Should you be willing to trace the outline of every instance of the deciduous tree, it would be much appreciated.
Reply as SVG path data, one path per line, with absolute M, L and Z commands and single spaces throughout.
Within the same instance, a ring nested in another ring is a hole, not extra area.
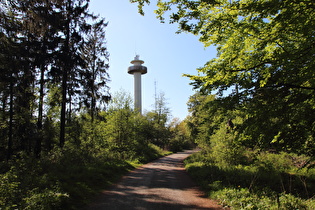
M 314 109 L 315 74 L 314 70 L 315 38 L 315 3 L 310 0 L 296 1 L 286 0 L 282 1 L 266 0 L 251 1 L 247 0 L 175 0 L 167 1 L 159 0 L 157 4 L 158 8 L 156 12 L 161 21 L 165 21 L 165 14 L 171 13 L 168 20 L 172 23 L 178 23 L 179 31 L 190 32 L 200 37 L 200 41 L 207 47 L 211 45 L 216 46 L 218 52 L 217 57 L 207 62 L 203 67 L 198 69 L 199 75 L 187 75 L 192 81 L 192 85 L 205 93 L 217 93 L 231 109 L 240 109 L 247 113 L 243 126 L 238 127 L 247 135 L 251 136 L 253 144 L 258 140 L 263 148 L 275 148 L 279 150 L 290 150 L 315 155 L 313 148 L 314 138 Z M 143 12 L 142 6 L 150 1 L 132 0 L 139 3 L 140 12 Z M 235 91 L 231 91 L 235 87 Z

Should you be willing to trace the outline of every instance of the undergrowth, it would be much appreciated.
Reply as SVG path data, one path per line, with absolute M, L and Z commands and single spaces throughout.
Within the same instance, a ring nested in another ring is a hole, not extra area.
M 40 159 L 36 159 L 30 158 L 21 154 L 12 161 L 8 163 L 1 163 L 1 166 L 6 166 L 6 172 L 1 170 L 0 179 L 0 209 L 31 209 L 42 210 L 71 209 L 76 209 L 89 203 L 94 196 L 100 191 L 119 179 L 122 175 L 138 166 L 142 163 L 148 162 L 168 153 L 151 144 L 146 150 L 142 151 L 141 155 L 128 159 L 121 159 L 118 154 L 108 151 L 103 151 L 93 152 L 79 148 L 67 147 L 63 149 L 56 149 L 52 152 L 44 154 Z
M 243 164 L 233 165 L 221 165 L 212 158 L 211 154 L 203 152 L 194 154 L 185 160 L 186 168 L 191 175 L 208 194 L 209 197 L 219 200 L 223 206 L 228 206 L 234 209 L 315 209 L 315 202 L 314 198 L 315 192 L 315 169 L 299 168 L 298 162 L 304 161 L 306 157 L 299 156 L 292 154 L 285 153 L 275 154 L 250 152 L 248 151 Z

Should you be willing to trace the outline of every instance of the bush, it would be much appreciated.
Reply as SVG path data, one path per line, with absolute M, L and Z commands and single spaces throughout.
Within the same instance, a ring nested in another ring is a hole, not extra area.
M 17 177 L 17 175 L 11 172 L 10 172 L 0 175 L 0 209 L 3 208 L 7 208 L 9 209 L 18 207 L 19 200 L 21 200 L 16 196 L 20 194 L 20 190 L 19 189 L 20 183 Z
M 43 154 L 40 160 L 20 155 L 20 157 L 10 162 L 10 166 L 8 171 L 0 175 L 0 209 L 75 209 L 86 204 L 100 191 L 119 179 L 125 173 L 134 168 L 133 163 L 134 160 L 127 160 L 121 159 L 110 151 L 103 149 L 95 150 L 92 152 L 71 144 L 66 143 L 63 149 L 57 148 L 46 154 Z M 138 165 L 139 161 L 150 161 L 168 153 L 152 144 L 145 147 L 135 158 Z
M 213 197 L 220 200 L 222 205 L 226 206 L 230 206 L 236 209 L 281 209 L 285 210 L 290 209 L 311 209 L 307 205 L 305 200 L 296 197 L 292 195 L 283 193 L 279 195 L 272 193 L 268 194 L 265 192 L 260 192 L 254 193 L 245 188 L 241 188 L 237 189 L 233 188 L 226 188 L 211 194 Z
M 245 153 L 244 153 L 246 150 L 240 143 L 236 141 L 237 132 L 235 131 L 228 131 L 225 124 L 222 124 L 218 130 L 210 137 L 211 152 L 210 153 L 212 157 L 210 158 L 214 161 L 219 165 L 223 167 L 228 167 L 231 165 L 236 165 L 244 163 Z
M 34 189 L 29 192 L 29 196 L 23 199 L 25 203 L 25 208 L 23 209 L 28 209 L 33 210 L 31 209 L 42 210 L 49 210 L 64 209 L 67 205 L 66 201 L 68 200 L 69 196 L 68 194 L 64 193 L 60 193 L 60 189 L 56 188 L 58 189 L 46 189 L 44 190 Z
M 293 159 L 291 158 L 290 154 L 283 152 L 279 153 L 281 154 L 276 154 L 264 152 L 258 154 L 257 159 L 255 164 L 260 166 L 269 171 L 286 172 L 294 170 L 296 168 L 293 163 Z
M 185 160 L 186 168 L 189 173 L 208 194 L 212 198 L 220 200 L 222 204 L 237 209 L 314 209 L 315 203 L 313 199 L 308 198 L 315 193 L 315 187 L 314 170 L 300 170 L 295 166 L 294 159 L 298 159 L 296 155 L 287 153 L 275 154 L 261 153 L 255 160 L 251 158 L 251 165 L 221 165 L 216 161 L 211 160 L 212 156 L 207 152 L 203 151 L 197 154 L 194 154 Z M 252 155 L 252 152 L 247 153 Z
M 138 149 L 136 157 L 137 161 L 141 163 L 145 163 L 149 162 L 166 155 L 170 154 L 170 152 L 166 151 L 155 145 L 151 143 L 147 144 L 149 145 L 139 145 L 139 149 Z
M 14 162 L 11 162 L 11 167 L 9 171 L 0 175 L 0 208 L 9 209 L 59 209 L 64 203 L 68 198 L 67 194 L 61 192 L 60 188 L 56 186 L 56 181 L 52 179 L 48 178 L 47 173 L 45 175 L 40 163 L 37 159 L 23 157 Z

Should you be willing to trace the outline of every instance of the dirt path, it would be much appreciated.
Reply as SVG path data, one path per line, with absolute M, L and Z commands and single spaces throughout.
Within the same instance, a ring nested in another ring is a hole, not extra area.
M 87 209 L 95 210 L 100 209 L 108 210 L 117 209 L 121 210 L 124 209 L 164 209 L 162 210 L 171 209 L 222 209 L 222 207 L 218 205 L 212 200 L 205 198 L 204 194 L 199 190 L 187 174 L 183 166 L 182 161 L 190 155 L 194 151 L 184 151 L 186 152 L 177 153 L 157 160 L 151 163 L 144 165 L 128 174 L 117 184 L 112 187 L 112 189 L 103 192 L 101 196 L 92 204 Z

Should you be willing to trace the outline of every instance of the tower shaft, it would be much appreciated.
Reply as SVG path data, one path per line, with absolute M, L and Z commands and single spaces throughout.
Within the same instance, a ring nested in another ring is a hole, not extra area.
M 134 75 L 134 106 L 135 110 L 140 111 L 138 112 L 142 113 L 142 103 L 141 80 L 141 73 L 139 72 L 135 72 Z

